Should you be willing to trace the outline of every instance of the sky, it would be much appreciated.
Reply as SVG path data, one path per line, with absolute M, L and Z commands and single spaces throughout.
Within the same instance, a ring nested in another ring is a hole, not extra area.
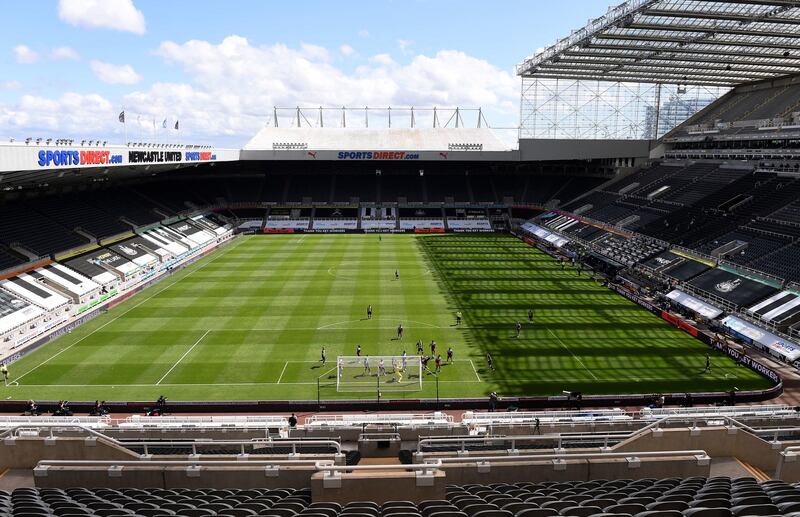
M 519 121 L 520 79 L 514 75 L 514 64 L 606 12 L 611 0 L 285 0 L 37 0 L 29 2 L 4 2 L 0 52 L 0 140 L 33 138 L 98 138 L 119 144 L 127 140 L 207 144 L 241 148 L 259 129 L 272 121 L 273 106 L 290 107 L 445 107 L 481 108 L 490 127 L 515 128 Z M 476 124 L 476 114 L 468 111 L 463 123 Z M 290 125 L 288 110 L 278 118 L 282 126 Z M 342 116 L 330 116 L 325 126 L 337 125 Z M 117 117 L 124 108 L 127 124 L 120 124 Z

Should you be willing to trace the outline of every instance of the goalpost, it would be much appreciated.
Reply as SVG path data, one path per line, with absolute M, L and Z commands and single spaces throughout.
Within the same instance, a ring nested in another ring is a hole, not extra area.
M 338 356 L 336 364 L 336 384 L 337 392 L 365 392 L 374 391 L 377 387 L 383 392 L 421 391 L 422 387 L 423 371 L 421 356 Z

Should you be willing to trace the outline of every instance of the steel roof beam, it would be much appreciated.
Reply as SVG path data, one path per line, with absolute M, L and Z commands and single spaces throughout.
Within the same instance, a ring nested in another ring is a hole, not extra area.
M 677 32 L 687 32 L 715 34 L 727 34 L 752 37 L 785 38 L 789 38 L 793 39 L 800 38 L 800 34 L 776 31 L 758 31 L 736 28 L 695 26 L 691 25 L 661 24 L 653 24 L 634 22 L 624 26 L 625 29 Z
M 676 84 L 696 86 L 708 86 L 731 87 L 741 83 L 734 82 L 722 81 L 712 79 L 697 79 L 683 80 L 682 78 L 647 75 L 606 75 L 600 76 L 596 74 L 582 74 L 575 72 L 554 73 L 548 70 L 548 72 L 525 77 L 531 78 L 544 79 L 563 79 L 588 81 L 635 83 L 664 84 Z
M 696 0 L 710 4 L 719 3 L 746 5 L 757 5 L 759 6 L 770 5 L 778 7 L 800 7 L 800 3 L 796 0 Z
M 638 51 L 653 53 L 674 53 L 717 56 L 724 56 L 731 57 L 735 56 L 789 60 L 795 60 L 800 62 L 800 53 L 794 54 L 784 55 L 784 53 L 776 54 L 767 54 L 759 52 L 753 52 L 737 50 L 695 49 L 674 46 L 668 47 L 636 46 L 606 44 L 593 42 L 585 45 L 587 49 Z M 568 52 L 580 52 L 582 47 L 574 47 Z
M 635 41 L 644 41 L 674 43 L 689 45 L 698 44 L 702 45 L 723 46 L 734 46 L 754 48 L 785 49 L 800 50 L 800 45 L 790 44 L 792 45 L 780 44 L 770 41 L 763 42 L 747 41 L 730 41 L 707 38 L 703 39 L 692 39 L 663 36 L 641 35 L 628 35 L 606 34 L 597 34 L 595 38 L 602 40 Z M 703 52 L 699 50 L 696 52 Z
M 652 66 L 662 68 L 671 64 L 677 68 L 687 68 L 696 70 L 699 68 L 689 63 L 704 63 L 703 70 L 709 70 L 762 73 L 770 75 L 793 73 L 793 70 L 786 70 L 779 66 L 775 65 L 762 66 L 755 64 L 743 62 L 735 63 L 726 63 L 715 59 L 714 64 L 730 65 L 730 69 L 726 66 L 714 66 L 708 65 L 708 60 L 694 60 L 674 59 L 654 57 L 646 57 L 622 62 L 618 60 L 610 59 L 578 59 L 569 56 L 565 56 L 551 62 L 542 63 L 538 66 L 565 64 L 620 66 L 636 65 L 637 66 Z M 782 67 L 785 68 L 800 68 L 800 65 Z M 647 61 L 662 61 L 662 63 L 650 63 Z M 685 60 L 687 63 L 677 63 Z M 749 66 L 753 68 L 739 68 Z
M 720 20 L 759 23 L 757 22 L 793 25 L 800 24 L 800 19 L 788 17 L 784 17 L 776 16 L 772 17 L 764 14 L 754 13 L 751 15 L 720 11 L 687 11 L 660 9 L 646 9 L 640 12 L 642 15 L 658 17 L 715 20 Z
M 548 65 L 539 65 L 539 70 L 557 70 L 594 72 L 599 74 L 616 73 L 625 73 L 648 74 L 658 75 L 667 74 L 671 76 L 685 78 L 698 76 L 701 77 L 711 77 L 715 79 L 747 82 L 771 77 L 771 74 L 761 75 L 750 73 L 730 73 L 693 69 L 676 69 L 674 68 L 662 69 L 647 67 L 619 67 L 609 68 L 585 66 L 573 67 L 558 64 Z M 533 75 L 538 75 L 536 71 Z
M 664 61 L 668 62 L 679 61 L 701 63 L 705 64 L 709 62 L 710 56 L 704 56 L 701 57 L 690 55 L 675 56 L 663 55 L 659 52 L 653 52 L 649 55 L 644 53 L 638 54 L 632 53 L 624 54 L 607 52 L 594 52 L 588 53 L 580 51 L 568 51 L 561 57 L 555 58 L 553 62 L 561 62 L 578 58 L 624 59 L 628 59 L 636 62 L 647 61 Z M 717 56 L 713 58 L 714 62 L 723 64 L 760 66 L 769 68 L 774 67 L 781 68 L 800 68 L 800 59 L 793 63 L 781 63 L 755 60 L 749 61 L 743 60 L 740 55 L 728 54 L 723 56 Z

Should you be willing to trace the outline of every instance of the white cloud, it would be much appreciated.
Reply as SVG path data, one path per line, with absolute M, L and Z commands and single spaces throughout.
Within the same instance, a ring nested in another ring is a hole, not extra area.
M 362 29 L 358 31 L 358 36 L 365 39 L 370 37 L 370 32 L 366 29 Z
M 339 48 L 340 53 L 344 56 L 350 56 L 354 54 L 355 53 L 355 49 L 351 46 L 347 44 L 342 44 Z
M 136 72 L 132 66 L 127 64 L 123 65 L 116 65 L 95 60 L 90 62 L 90 67 L 97 78 L 106 83 L 111 84 L 124 84 L 128 85 L 137 83 L 141 80 L 141 76 Z
M 372 57 L 368 60 L 373 64 L 386 67 L 396 65 L 396 63 L 392 57 L 388 54 L 378 54 Z
M 283 45 L 255 46 L 242 37 L 230 36 L 217 44 L 206 41 L 194 40 L 183 43 L 163 42 L 156 53 L 168 63 L 181 67 L 192 79 L 189 84 L 157 83 L 148 90 L 131 93 L 125 99 L 125 105 L 151 114 L 168 113 L 180 118 L 186 130 L 208 135 L 240 135 L 244 141 L 266 122 L 274 105 L 287 106 L 439 106 L 483 107 L 491 123 L 491 113 L 499 114 L 516 125 L 519 82 L 512 74 L 485 61 L 455 50 L 443 50 L 431 56 L 416 55 L 408 64 L 400 64 L 386 54 L 375 55 L 353 72 L 346 72 L 329 61 L 329 54 L 307 44 L 298 49 Z
M 115 130 L 115 108 L 107 99 L 95 94 L 84 95 L 76 93 L 67 93 L 56 99 L 51 99 L 30 95 L 23 95 L 15 106 L 0 105 L 0 126 L 18 131 L 17 137 L 34 136 L 49 136 L 40 132 L 55 134 L 80 136 L 94 134 L 109 134 Z
M 433 107 L 482 107 L 489 122 L 495 125 L 515 125 L 518 115 L 517 104 L 519 84 L 511 72 L 500 69 L 485 61 L 455 50 L 442 50 L 431 56 L 418 55 L 403 63 L 396 62 L 386 54 L 365 59 L 354 70 L 339 68 L 326 49 L 312 45 L 291 48 L 284 45 L 256 46 L 239 36 L 230 36 L 217 43 L 195 40 L 180 43 L 165 41 L 155 51 L 165 62 L 181 69 L 189 79 L 185 82 L 160 82 L 131 92 L 112 102 L 100 96 L 71 94 L 55 99 L 26 96 L 13 105 L 0 105 L 0 127 L 25 128 L 27 133 L 39 128 L 51 129 L 54 134 L 107 137 L 111 133 L 122 134 L 116 118 L 122 104 L 129 114 L 129 132 L 138 115 L 149 124 L 168 118 L 181 120 L 182 137 L 201 142 L 210 141 L 241 145 L 263 127 L 272 113 L 272 106 L 352 106 Z M 112 82 L 127 83 L 140 79 L 132 67 L 92 62 L 91 67 L 100 78 L 108 70 Z M 430 126 L 429 116 L 418 111 L 417 119 L 419 126 Z M 402 116 L 393 114 L 393 125 L 403 125 Z M 87 105 L 93 106 L 84 115 L 81 109 Z M 334 116 L 325 123 L 336 126 Z M 358 116 L 347 124 L 360 122 Z
M 17 63 L 24 64 L 31 64 L 37 62 L 39 59 L 39 54 L 26 45 L 20 44 L 13 48 L 13 52 Z
M 309 44 L 302 43 L 301 46 L 301 52 L 302 56 L 312 61 L 316 60 L 319 61 L 329 61 L 330 57 L 329 51 L 325 48 L 320 46 Z
M 130 32 L 137 34 L 144 34 L 146 30 L 146 25 L 143 13 L 135 7 L 132 0 L 59 0 L 58 9 L 58 15 L 61 20 L 71 25 L 89 28 L 100 28 Z
M 4 81 L 0 81 L 0 90 L 16 90 L 21 89 L 22 85 L 19 81 L 13 80 L 8 80 Z
M 51 58 L 55 60 L 79 60 L 80 56 L 75 50 L 70 47 L 65 46 L 61 46 L 52 49 L 50 55 Z
M 397 43 L 400 49 L 403 54 L 407 54 L 410 49 L 410 46 L 413 45 L 413 41 L 403 39 L 399 39 L 398 38 Z

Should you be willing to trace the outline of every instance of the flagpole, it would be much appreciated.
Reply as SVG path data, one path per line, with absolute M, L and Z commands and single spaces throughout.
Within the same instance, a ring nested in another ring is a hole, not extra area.
M 127 114 L 125 113 L 125 109 L 123 105 L 122 110 L 123 117 L 124 135 L 124 144 L 127 148 L 128 144 L 127 121 Z

